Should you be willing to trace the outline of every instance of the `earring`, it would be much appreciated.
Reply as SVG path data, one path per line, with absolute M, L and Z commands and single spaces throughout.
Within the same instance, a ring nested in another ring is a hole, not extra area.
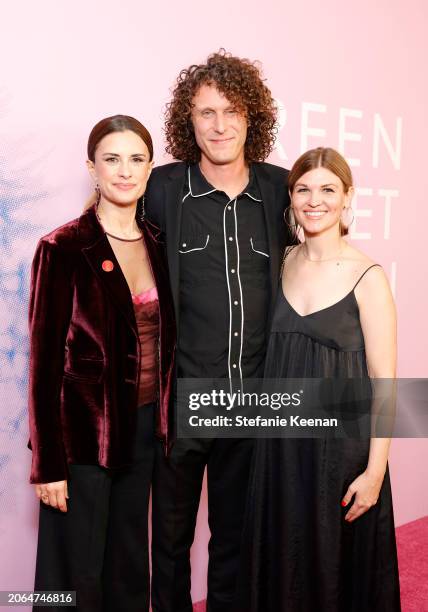
M 100 202 L 101 194 L 101 192 L 98 183 L 95 186 L 95 193 L 96 197 L 95 204 L 95 208 L 98 208 Z
M 144 222 L 146 214 L 145 209 L 145 195 L 144 195 L 139 199 L 137 207 L 137 215 L 140 221 L 140 222 Z
M 302 241 L 299 239 L 299 235 L 301 227 L 295 222 L 294 218 L 294 214 L 292 210 L 292 206 L 290 205 L 285 208 L 283 213 L 284 221 L 287 226 L 292 239 L 292 244 L 297 244 Z M 290 221 L 291 217 L 293 220 L 293 222 Z
M 346 229 L 348 229 L 353 222 L 354 220 L 354 213 L 351 207 L 349 206 L 343 208 L 341 215 L 341 220 L 342 226 Z M 350 219 L 349 221 L 350 214 L 351 215 L 352 215 Z

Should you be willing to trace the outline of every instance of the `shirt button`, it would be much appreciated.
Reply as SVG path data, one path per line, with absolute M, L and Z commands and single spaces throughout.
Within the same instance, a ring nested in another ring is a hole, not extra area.
M 238 332 L 234 332 L 234 336 L 239 336 L 239 333 Z
M 182 246 L 182 247 L 186 247 L 187 245 L 187 243 L 183 243 Z
M 229 206 L 227 207 L 229 211 L 231 210 L 231 206 Z
M 235 273 L 235 269 L 231 269 L 231 273 L 234 274 Z
M 239 303 L 236 299 L 234 302 L 234 305 L 238 305 Z
M 233 237 L 229 237 L 229 241 L 233 241 Z
M 235 368 L 238 366 L 235 364 L 234 363 L 232 367 Z

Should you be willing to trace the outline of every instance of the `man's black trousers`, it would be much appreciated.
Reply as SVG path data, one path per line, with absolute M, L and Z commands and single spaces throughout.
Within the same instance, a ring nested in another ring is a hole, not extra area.
M 193 540 L 204 472 L 207 467 L 209 525 L 210 529 L 207 612 L 233 612 L 240 553 L 241 536 L 244 518 L 249 473 L 254 441 L 246 439 L 178 439 L 174 444 L 170 456 L 165 459 L 160 443 L 156 452 L 153 486 L 152 508 L 153 530 L 152 555 L 152 612 L 193 612 L 190 594 L 191 577 L 190 560 L 190 550 Z

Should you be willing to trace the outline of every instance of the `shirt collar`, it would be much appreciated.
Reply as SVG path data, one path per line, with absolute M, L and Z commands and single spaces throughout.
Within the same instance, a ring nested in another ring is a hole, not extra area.
M 221 193 L 207 181 L 200 169 L 200 167 L 198 163 L 188 166 L 188 181 L 189 195 L 193 197 L 202 197 L 216 192 Z M 244 195 L 245 194 L 253 200 L 261 203 L 262 201 L 253 169 L 252 164 L 249 164 L 249 181 L 246 187 L 240 195 Z

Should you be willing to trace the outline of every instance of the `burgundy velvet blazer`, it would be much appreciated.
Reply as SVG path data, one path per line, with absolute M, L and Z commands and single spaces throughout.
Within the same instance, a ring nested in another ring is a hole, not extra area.
M 140 362 L 140 345 L 131 294 L 122 271 L 92 207 L 80 217 L 55 230 L 40 240 L 33 260 L 29 317 L 30 323 L 30 366 L 29 389 L 30 445 L 33 454 L 30 483 L 44 483 L 68 479 L 68 463 L 95 464 L 109 468 L 119 468 L 130 464 L 136 424 Z M 154 227 L 142 222 L 141 227 L 159 298 L 160 316 L 159 364 L 159 404 L 157 414 L 156 433 L 168 445 L 171 432 L 170 400 L 175 342 L 174 313 L 163 246 L 156 241 Z M 108 264 L 103 266 L 103 262 L 113 262 L 113 270 Z

